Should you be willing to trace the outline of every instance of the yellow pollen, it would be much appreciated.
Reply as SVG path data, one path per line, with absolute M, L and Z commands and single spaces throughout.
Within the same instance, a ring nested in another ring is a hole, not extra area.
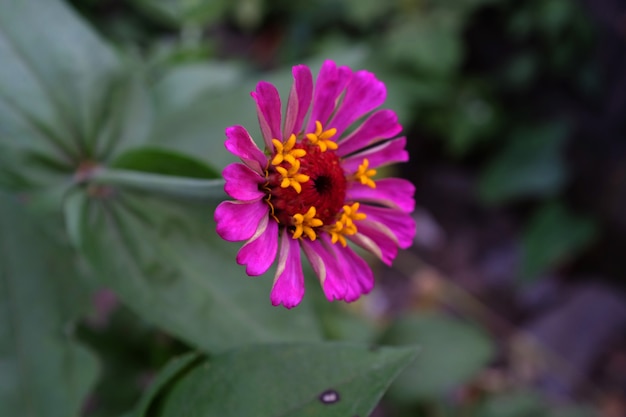
M 358 170 L 353 176 L 353 178 L 359 181 L 363 185 L 368 186 L 372 188 L 376 188 L 376 183 L 370 178 L 376 175 L 377 171 L 374 169 L 369 169 L 369 160 L 366 158 L 364 158 L 362 164 L 360 164 Z
M 293 166 L 297 160 L 297 158 L 300 158 L 306 155 L 306 151 L 303 149 L 293 149 L 296 143 L 296 135 L 292 134 L 286 142 L 282 143 L 276 139 L 272 139 L 272 142 L 275 148 L 276 153 L 274 157 L 271 162 L 274 166 L 281 164 L 284 160 Z
M 303 234 L 307 236 L 311 241 L 316 241 L 317 235 L 313 228 L 316 227 L 322 226 L 323 224 L 322 220 L 315 218 L 316 213 L 316 209 L 312 206 L 305 214 L 296 214 L 292 217 L 295 228 L 293 235 L 293 239 L 299 239 Z
M 281 185 L 280 183 L 281 188 L 288 188 L 289 186 L 293 187 L 295 191 L 299 194 L 302 190 L 301 183 L 306 183 L 311 178 L 307 175 L 298 173 L 300 167 L 300 163 L 297 159 L 291 166 L 288 171 L 286 168 L 278 166 L 276 167 L 276 171 L 282 176 Z
M 363 220 L 367 217 L 365 213 L 359 213 L 358 211 L 360 204 L 358 203 L 354 203 L 351 205 L 343 205 L 343 211 L 340 218 L 332 225 L 328 231 L 331 236 L 331 242 L 334 244 L 338 242 L 344 247 L 347 247 L 346 235 L 353 235 L 357 233 L 357 228 L 354 222 L 356 221 Z
M 330 140 L 337 132 L 337 128 L 332 128 L 324 131 L 322 125 L 320 121 L 316 121 L 316 129 L 314 133 L 310 133 L 306 135 L 307 139 L 313 144 L 318 145 L 321 151 L 324 152 L 328 149 L 332 150 L 336 150 L 338 148 L 338 144 L 334 141 Z

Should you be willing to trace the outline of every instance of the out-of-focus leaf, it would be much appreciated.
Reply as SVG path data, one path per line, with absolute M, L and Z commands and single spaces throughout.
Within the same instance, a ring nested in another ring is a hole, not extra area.
M 117 169 L 129 170 L 181 177 L 185 177 L 203 179 L 220 178 L 220 174 L 207 165 L 202 161 L 187 155 L 170 150 L 151 147 L 144 147 L 130 150 L 120 155 L 111 162 L 110 166 Z
M 562 153 L 563 145 L 569 131 L 568 126 L 560 122 L 536 127 L 525 128 L 515 132 L 502 152 L 487 166 L 479 181 L 479 194 L 485 202 L 495 204 L 504 202 L 518 197 L 535 196 L 546 196 L 554 193 L 560 189 L 566 179 L 566 173 Z
M 292 81 L 291 68 L 285 68 L 258 76 L 241 80 L 229 88 L 217 89 L 213 84 L 192 94 L 182 96 L 174 99 L 174 103 L 165 103 L 168 96 L 178 97 L 175 89 L 188 91 L 190 87 L 183 87 L 187 67 L 173 68 L 167 78 L 178 80 L 177 82 L 156 84 L 159 98 L 157 121 L 150 139 L 151 144 L 195 155 L 206 159 L 211 166 L 219 170 L 237 159 L 224 148 L 225 136 L 224 132 L 226 127 L 234 125 L 242 125 L 248 130 L 259 146 L 263 147 L 254 100 L 249 96 L 258 81 L 264 80 L 275 85 L 280 93 L 282 102 L 287 101 Z M 363 50 L 343 50 L 331 52 L 327 55 L 341 65 L 348 64 L 358 68 L 363 59 Z M 321 65 L 321 59 L 315 59 L 308 63 L 315 75 Z
M 564 29 L 571 20 L 571 18 L 575 10 L 576 4 L 573 2 L 566 0 L 547 0 L 535 3 L 535 16 L 539 26 L 542 31 L 551 36 L 555 36 Z
M 173 388 L 173 385 L 179 381 L 188 371 L 191 371 L 198 362 L 202 360 L 202 355 L 193 352 L 173 359 L 160 371 L 156 378 L 151 384 L 142 397 L 134 413 L 129 413 L 129 417 L 133 415 L 138 416 L 152 416 L 149 412 L 150 405 L 156 402 L 159 397 L 167 394 L 167 390 Z
M 578 406 L 565 406 L 551 409 L 547 415 L 550 417 L 598 417 L 601 415 L 596 411 L 590 407 Z
M 523 262 L 521 272 L 521 278 L 524 282 L 528 282 L 547 270 L 569 260 L 579 251 L 583 249 L 593 240 L 597 233 L 596 226 L 592 219 L 571 213 L 568 209 L 559 203 L 548 203 L 539 209 L 531 219 L 522 237 L 523 253 Z
M 490 397 L 480 408 L 476 415 L 483 417 L 547 417 L 547 411 L 545 405 L 537 394 L 530 392 L 513 392 L 515 393 L 502 394 Z
M 463 84 L 449 87 L 455 90 L 448 98 L 444 96 L 444 100 L 434 107 L 425 112 L 422 118 L 423 124 L 427 126 L 439 136 L 447 142 L 448 148 L 454 156 L 461 156 L 469 152 L 479 143 L 493 138 L 493 133 L 500 123 L 500 115 L 495 103 L 491 98 L 487 87 L 479 83 L 473 83 L 468 81 Z
M 37 220 L 28 214 L 23 207 L 6 194 L 0 194 L 0 416 L 64 417 L 78 416 L 82 405 L 97 375 L 97 363 L 92 354 L 72 339 L 72 322 L 81 311 L 87 298 L 73 270 L 72 257 L 64 246 L 50 238 L 37 224 Z
M 439 314 L 427 313 L 403 317 L 393 323 L 381 339 L 383 344 L 398 345 L 415 344 L 421 347 L 420 357 L 398 377 L 389 390 L 390 398 L 403 402 L 416 402 L 420 400 L 440 398 L 453 388 L 475 375 L 492 357 L 494 350 L 493 344 L 486 334 L 476 327 Z
M 142 10 L 148 15 L 161 22 L 176 26 L 181 26 L 185 24 L 207 24 L 221 17 L 229 5 L 229 2 L 225 0 L 132 0 L 132 3 Z
M 53 0 L 43 2 L 36 0 L 0 0 L 0 75 L 0 129 L 11 145 L 45 155 L 65 165 L 82 154 L 89 154 L 93 144 L 96 128 L 104 108 L 102 99 L 106 96 L 111 82 L 120 69 L 120 63 L 114 52 L 69 9 L 61 1 Z
M 107 162 L 129 149 L 135 149 L 146 141 L 154 124 L 155 114 L 153 106 L 153 99 L 147 87 L 145 78 L 139 68 L 121 76 L 112 84 L 108 95 L 104 100 L 106 107 L 98 126 L 95 155 L 94 159 L 98 162 Z
M 360 26 L 365 27 L 372 24 L 386 15 L 391 10 L 392 2 L 373 0 L 346 0 L 343 2 L 346 10 L 346 14 L 348 19 Z
M 450 73 L 457 69 L 462 57 L 463 51 L 457 20 L 446 14 L 433 14 L 425 16 L 415 16 L 396 23 L 385 39 L 385 47 L 381 53 L 385 53 L 395 62 L 400 64 L 409 65 L 416 71 L 435 75 L 439 77 Z
M 238 245 L 225 244 L 217 235 L 212 221 L 214 206 L 194 206 L 187 203 L 184 208 L 146 197 L 135 196 L 101 184 L 90 192 L 103 197 L 90 200 L 86 228 L 82 234 L 84 253 L 100 282 L 116 291 L 124 302 L 145 319 L 187 342 L 208 352 L 219 351 L 252 342 L 318 340 L 320 336 L 316 321 L 306 299 L 298 308 L 291 311 L 270 306 L 269 294 L 273 279 L 269 276 L 250 278 L 245 275 L 244 268 L 235 263 L 235 252 Z
M 243 80 L 242 68 L 233 64 L 209 62 L 207 63 L 194 63 L 179 65 L 164 74 L 153 87 L 153 92 L 157 108 L 160 114 L 167 114 L 181 109 L 193 103 L 196 98 L 210 92 L 216 93 L 231 90 Z
M 418 350 L 414 348 L 370 348 L 352 345 L 328 343 L 324 344 L 270 345 L 247 347 L 210 358 L 207 362 L 190 371 L 177 382 L 169 394 L 161 398 L 160 410 L 152 410 L 155 416 L 168 417 L 191 415 L 192 409 L 194 415 L 229 417 L 253 416 L 258 417 L 368 416 L 396 375 L 414 359 Z M 145 417 L 143 413 L 134 417 Z
M 150 142 L 158 146 L 173 149 L 202 157 L 206 156 L 208 162 L 214 167 L 220 170 L 230 162 L 234 161 L 234 157 L 224 147 L 225 136 L 224 132 L 226 127 L 233 125 L 243 125 L 249 130 L 260 146 L 262 140 L 259 131 L 255 105 L 249 94 L 254 88 L 255 82 L 248 80 L 228 90 L 216 91 L 212 88 L 206 91 L 201 91 L 191 100 L 184 99 L 181 106 L 174 104 L 161 104 L 160 108 L 169 108 L 173 111 L 160 113 L 153 131 Z M 291 80 L 289 74 L 285 73 L 285 83 L 288 87 Z

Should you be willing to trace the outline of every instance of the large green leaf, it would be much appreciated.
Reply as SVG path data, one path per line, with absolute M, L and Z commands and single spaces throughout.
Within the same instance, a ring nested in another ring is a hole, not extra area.
M 114 52 L 69 9 L 59 0 L 50 0 L 43 2 L 36 0 L 0 0 L 0 79 L 0 129 L 14 146 L 25 147 L 55 159 L 61 163 L 68 163 L 82 154 L 90 154 L 100 117 L 106 109 L 103 98 L 107 96 L 110 84 L 120 69 L 120 63 Z
M 190 416 L 219 417 L 299 417 L 314 416 L 339 417 L 368 416 L 396 375 L 416 357 L 416 348 L 368 348 L 363 346 L 331 343 L 321 344 L 274 345 L 250 346 L 210 358 L 177 380 L 169 393 L 161 394 L 160 403 L 150 408 L 151 414 L 138 413 L 135 417 L 155 416 L 164 417 L 186 417 Z
M 250 91 L 254 90 L 256 80 L 247 79 L 229 88 L 217 88 L 217 84 L 206 81 L 198 82 L 197 90 L 189 90 L 189 81 L 184 75 L 188 73 L 188 67 L 184 66 L 171 70 L 166 79 L 155 86 L 155 93 L 158 101 L 156 124 L 150 139 L 153 144 L 196 155 L 206 156 L 207 161 L 219 170 L 235 159 L 224 147 L 226 127 L 233 125 L 244 125 L 257 140 L 260 147 L 262 143 L 254 101 L 250 97 Z M 281 91 L 287 94 L 291 77 L 287 71 L 283 71 L 280 78 L 282 82 Z M 222 76 L 205 73 L 206 78 L 214 78 Z M 189 94 L 180 94 L 188 90 Z
M 5 194 L 0 194 L 0 415 L 10 417 L 65 417 L 78 416 L 83 402 L 96 376 L 97 363 L 93 356 L 72 339 L 72 322 L 80 312 L 87 299 L 72 269 L 72 259 L 67 249 L 49 238 L 37 225 L 36 220 L 26 213 L 23 207 Z
M 128 415 L 150 416 L 149 410 L 153 403 L 157 402 L 174 384 L 188 372 L 194 368 L 197 364 L 204 361 L 203 356 L 197 353 L 192 352 L 170 360 L 157 376 L 146 391 L 139 402 L 134 413 Z
M 390 389 L 389 393 L 392 398 L 404 402 L 413 402 L 425 399 L 437 399 L 446 394 L 449 390 L 466 381 L 477 373 L 492 357 L 494 350 L 492 342 L 481 330 L 476 327 L 442 315 L 430 313 L 408 316 L 395 321 L 381 339 L 382 343 L 396 345 L 417 344 L 422 348 L 420 356 L 408 369 L 399 376 Z
M 216 234 L 212 221 L 214 206 L 187 206 L 183 208 L 153 199 L 131 195 L 102 185 L 88 190 L 94 198 L 90 200 L 82 194 L 73 197 L 82 200 L 71 204 L 71 212 L 67 218 L 74 236 L 74 241 L 83 242 L 84 253 L 101 283 L 114 289 L 127 304 L 145 319 L 190 343 L 209 352 L 219 351 L 243 344 L 255 342 L 317 340 L 320 336 L 308 300 L 292 311 L 271 306 L 268 296 L 273 279 L 269 276 L 250 278 L 245 275 L 244 268 L 235 263 L 235 251 L 239 245 L 226 244 Z M 82 204 L 82 209 L 75 208 Z

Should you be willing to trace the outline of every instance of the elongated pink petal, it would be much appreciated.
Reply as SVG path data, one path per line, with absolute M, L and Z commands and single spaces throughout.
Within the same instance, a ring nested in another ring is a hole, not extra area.
M 374 285 L 374 278 L 373 273 L 369 265 L 348 246 L 344 248 L 340 246 L 335 245 L 335 251 L 339 264 L 342 265 L 344 274 L 348 288 L 344 300 L 350 302 L 357 300 L 361 295 L 369 293 L 372 289 Z
M 341 104 L 335 115 L 329 125 L 337 129 L 337 134 L 338 138 L 354 121 L 378 107 L 383 103 L 386 97 L 386 87 L 381 81 L 377 80 L 373 73 L 361 70 L 353 74 L 346 88 L 346 92 Z
M 224 191 L 230 196 L 235 199 L 245 201 L 257 200 L 265 196 L 265 193 L 259 190 L 259 184 L 263 183 L 266 180 L 256 172 L 244 165 L 239 163 L 234 163 L 226 167 L 222 173 L 225 180 Z
M 270 296 L 271 301 L 274 306 L 282 305 L 290 310 L 301 302 L 305 292 L 304 279 L 301 262 L 300 249 L 300 245 L 298 240 L 292 238 L 286 228 L 282 231 L 280 252 L 278 258 L 278 264 L 274 284 Z
M 335 109 L 340 96 L 352 75 L 350 68 L 343 66 L 338 68 L 333 61 L 328 60 L 323 63 L 316 81 L 315 88 L 312 111 L 307 128 L 307 132 L 311 132 L 315 130 L 315 122 L 320 121 L 325 129 L 333 126 L 327 126 L 328 120 Z
M 224 239 L 230 241 L 238 241 L 247 240 L 251 238 L 257 230 L 260 220 L 265 216 L 269 216 L 269 207 L 263 199 L 249 202 L 225 201 L 219 204 L 215 211 L 214 218 L 217 224 L 216 227 L 217 233 Z
M 344 274 L 343 268 L 338 263 L 335 254 L 335 250 L 327 236 L 322 236 L 315 241 L 303 240 L 303 248 L 305 253 L 319 280 L 326 297 L 330 301 L 344 299 L 348 289 L 346 280 L 348 279 Z
M 246 273 L 250 276 L 257 276 L 266 272 L 275 260 L 278 246 L 278 223 L 268 216 L 262 218 L 255 233 L 238 252 L 236 260 L 239 265 L 246 265 Z
M 365 148 L 382 140 L 392 138 L 400 132 L 402 127 L 398 122 L 396 113 L 390 110 L 381 110 L 374 113 L 365 120 L 357 129 L 344 139 L 340 143 L 337 154 L 342 157 Z
M 310 69 L 304 65 L 298 65 L 293 67 L 292 71 L 294 82 L 291 89 L 287 106 L 283 132 L 283 138 L 288 138 L 292 134 L 299 134 L 303 129 L 303 121 L 310 107 L 313 93 L 313 81 Z
M 238 157 L 249 167 L 260 174 L 262 174 L 266 164 L 267 164 L 267 158 L 264 154 L 258 147 L 244 127 L 240 126 L 234 126 L 227 128 L 225 132 L 227 137 L 225 144 L 226 149 L 233 154 Z
M 357 182 L 353 182 L 347 192 L 347 199 L 353 201 L 362 201 L 375 203 L 393 208 L 396 208 L 406 212 L 413 212 L 415 205 L 414 194 L 415 190 L 415 186 L 410 182 L 404 179 L 396 178 L 386 178 L 376 181 L 376 188 L 372 188 Z
M 282 115 L 281 114 L 281 102 L 279 94 L 275 86 L 264 81 L 258 83 L 255 91 L 251 92 L 251 95 L 256 102 L 257 106 L 257 113 L 262 133 L 267 149 L 273 149 L 272 138 L 282 140 L 280 128 Z
M 392 262 L 398 254 L 398 240 L 389 228 L 377 222 L 369 222 L 365 220 L 358 222 L 358 233 L 349 237 L 349 239 L 364 249 L 372 253 L 380 259 L 384 263 L 391 266 Z
M 343 160 L 342 165 L 345 172 L 350 173 L 356 172 L 359 166 L 363 161 L 364 157 L 368 159 L 370 168 L 375 168 L 399 162 L 404 162 L 408 161 L 408 153 L 405 148 L 407 138 L 401 137 L 386 142 L 374 147 L 352 155 Z
M 406 249 L 412 245 L 416 230 L 416 224 L 412 216 L 399 210 L 386 208 L 376 207 L 365 204 L 361 204 L 360 211 L 366 214 L 367 217 L 365 221 L 372 222 L 377 222 L 390 229 L 396 237 L 401 248 Z

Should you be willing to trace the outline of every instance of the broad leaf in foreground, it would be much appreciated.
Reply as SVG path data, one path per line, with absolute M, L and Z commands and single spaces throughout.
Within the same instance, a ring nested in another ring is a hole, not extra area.
M 80 312 L 81 302 L 80 284 L 72 273 L 71 257 L 65 249 L 56 242 L 52 242 L 37 226 L 35 220 L 25 212 L 23 207 L 5 194 L 0 193 L 0 416 L 59 417 L 78 416 L 82 404 L 96 376 L 97 364 L 95 358 L 71 337 L 72 322 Z
M 399 348 L 373 347 L 336 343 L 250 346 L 213 357 L 189 371 L 174 384 L 170 392 L 163 393 L 157 407 L 150 408 L 151 415 L 162 417 L 212 416 L 227 417 L 253 416 L 258 417 L 367 417 L 397 374 L 415 358 L 418 349 L 411 347 Z M 138 414 L 134 417 L 144 417 L 148 414 Z
M 412 315 L 401 318 L 394 322 L 382 338 L 381 343 L 395 345 L 418 344 L 422 349 L 419 358 L 399 376 L 390 389 L 390 397 L 401 402 L 416 402 L 426 399 L 439 399 L 453 388 L 466 381 L 476 374 L 492 357 L 494 350 L 491 340 L 477 327 L 441 314 L 425 313 L 418 315 Z
M 102 195 L 74 203 L 66 218 L 75 242 L 84 242 L 83 250 L 100 283 L 115 290 L 126 304 L 148 321 L 191 344 L 208 352 L 221 351 L 248 343 L 263 342 L 316 340 L 320 338 L 317 322 L 308 304 L 290 312 L 272 307 L 267 296 L 268 286 L 272 285 L 272 278 L 268 276 L 253 278 L 245 276 L 244 268 L 236 264 L 234 248 L 223 243 L 216 235 L 212 221 L 213 207 L 187 204 L 184 208 L 158 200 L 100 186 L 99 191 Z M 106 193 L 115 193 L 115 198 L 107 197 Z

